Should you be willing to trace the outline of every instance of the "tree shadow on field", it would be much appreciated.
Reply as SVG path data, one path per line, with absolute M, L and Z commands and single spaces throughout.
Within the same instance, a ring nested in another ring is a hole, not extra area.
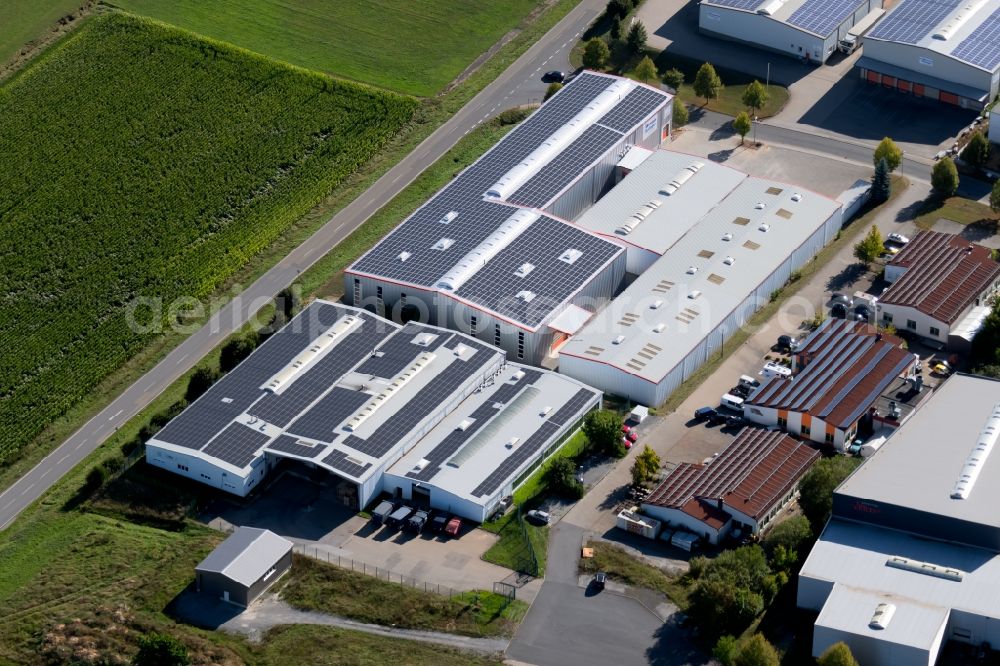
M 864 264 L 859 262 L 855 262 L 846 267 L 839 273 L 831 277 L 826 284 L 827 290 L 832 292 L 839 291 L 853 284 L 868 272 L 868 267 Z

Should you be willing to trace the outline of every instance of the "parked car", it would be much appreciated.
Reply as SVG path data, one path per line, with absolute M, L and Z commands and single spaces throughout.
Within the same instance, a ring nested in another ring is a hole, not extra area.
M 445 513 L 439 513 L 434 515 L 431 521 L 431 528 L 433 532 L 439 533 L 443 533 L 449 521 L 449 516 Z
M 622 442 L 623 445 L 626 450 L 630 450 L 632 448 L 633 444 L 629 439 L 623 437 Z
M 777 349 L 780 351 L 785 351 L 790 352 L 794 351 L 798 343 L 797 339 L 790 335 L 782 335 L 778 337 L 777 344 Z
M 847 308 L 848 306 L 841 302 L 835 302 L 832 306 L 830 311 L 831 317 L 841 319 L 847 319 Z
M 743 385 L 738 385 L 730 389 L 729 393 L 744 399 L 748 397 L 752 392 L 753 389 Z
M 628 424 L 623 424 L 622 428 L 622 432 L 624 433 L 628 433 L 632 430 L 631 426 L 627 425 Z
M 854 309 L 855 316 L 858 317 L 863 318 L 864 321 L 870 321 L 871 315 L 871 310 L 867 304 L 858 304 Z
M 565 83 L 566 76 L 564 72 L 556 70 L 545 72 L 545 74 L 541 77 L 543 82 L 548 82 Z
M 386 525 L 391 528 L 397 529 L 402 527 L 413 512 L 413 509 L 405 505 L 401 505 L 392 512 L 386 519 Z
M 946 361 L 939 361 L 932 366 L 931 370 L 932 374 L 944 376 L 950 374 L 951 370 L 950 364 Z
M 625 436 L 626 440 L 631 443 L 636 443 L 638 439 L 638 434 L 634 431 L 630 430 Z
M 895 243 L 899 245 L 904 245 L 909 244 L 910 240 L 907 236 L 897 233 L 890 233 L 885 240 L 888 242 Z
M 531 510 L 526 513 L 526 517 L 529 521 L 539 525 L 546 525 L 550 523 L 551 517 L 549 513 L 545 511 L 534 509 L 536 510 Z
M 456 537 L 458 536 L 461 528 L 461 519 L 457 517 L 452 517 L 447 523 L 444 529 L 445 533 L 451 536 Z
M 737 428 L 743 426 L 745 423 L 745 419 L 741 416 L 734 415 L 727 417 L 726 422 L 726 426 L 730 428 Z
M 408 519 L 406 527 L 410 530 L 419 534 L 424 528 L 428 519 L 428 513 L 423 510 L 418 510 Z
M 699 422 L 703 421 L 707 421 L 711 423 L 715 422 L 719 415 L 717 410 L 712 407 L 703 407 L 695 410 L 694 415 L 694 419 Z
M 393 511 L 393 504 L 388 501 L 381 501 L 371 513 L 371 520 L 374 525 L 378 526 L 382 525 Z
M 604 572 L 597 572 L 593 578 L 593 585 L 596 590 L 604 590 L 606 585 L 607 578 L 607 574 Z
M 834 304 L 838 303 L 842 304 L 847 307 L 852 307 L 854 304 L 853 298 L 843 293 L 836 292 L 831 296 L 830 302 Z

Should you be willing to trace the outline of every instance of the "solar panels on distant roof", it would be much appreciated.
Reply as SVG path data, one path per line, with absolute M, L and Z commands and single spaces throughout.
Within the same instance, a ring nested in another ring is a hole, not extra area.
M 232 423 L 203 449 L 203 453 L 231 464 L 239 468 L 243 468 L 253 460 L 257 451 L 259 451 L 270 438 L 267 434 L 260 432 L 240 423 Z
M 866 37 L 909 44 L 915 44 L 932 32 L 946 16 L 958 7 L 962 0 L 904 0 L 887 15 Z
M 720 6 L 750 11 L 754 11 L 763 4 L 763 0 L 710 0 L 710 4 Z
M 622 133 L 628 132 L 640 122 L 646 118 L 663 103 L 663 97 L 661 93 L 644 86 L 637 86 L 609 112 L 599 120 L 598 124 L 603 125 Z
M 806 2 L 793 12 L 787 20 L 787 23 L 824 37 L 832 32 L 861 5 L 867 3 L 857 0 L 806 0 Z
M 951 52 L 953 56 L 976 66 L 992 71 L 1000 64 L 1000 8 L 998 8 Z

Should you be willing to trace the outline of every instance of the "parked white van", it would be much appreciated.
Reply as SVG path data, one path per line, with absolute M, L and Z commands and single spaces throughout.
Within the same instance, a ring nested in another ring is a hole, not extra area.
M 726 393 L 721 398 L 720 402 L 721 406 L 737 411 L 741 413 L 743 410 L 744 400 L 736 395 Z
M 754 378 L 747 375 L 743 375 L 739 378 L 738 385 L 751 390 L 758 388 L 760 385 L 760 381 Z

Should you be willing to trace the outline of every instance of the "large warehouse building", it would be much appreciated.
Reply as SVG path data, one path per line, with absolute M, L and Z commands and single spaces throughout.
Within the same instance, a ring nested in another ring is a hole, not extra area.
M 824 63 L 835 50 L 839 40 L 846 36 L 849 30 L 873 11 L 878 11 L 882 6 L 882 0 L 702 0 L 699 4 L 699 27 L 701 32 L 817 63 Z
M 619 211 L 609 210 L 601 217 L 587 217 L 589 228 L 609 236 L 618 234 L 637 256 L 636 265 L 642 267 L 653 254 L 660 256 L 619 296 L 572 337 L 559 351 L 559 371 L 590 385 L 648 406 L 658 405 L 713 354 L 719 352 L 725 340 L 749 319 L 790 277 L 836 235 L 842 224 L 842 205 L 832 199 L 782 183 L 739 174 L 738 184 L 734 185 L 734 171 L 707 161 L 654 155 L 629 174 L 615 190 L 627 188 L 630 195 L 621 198 Z M 636 212 L 636 207 L 656 199 L 662 204 L 639 226 L 624 234 L 617 230 Z M 660 207 L 669 212 L 658 218 Z
M 507 351 L 512 359 L 538 365 L 550 350 L 578 328 L 591 313 L 577 305 L 610 298 L 621 284 L 626 266 L 622 247 L 567 223 L 588 207 L 610 186 L 617 162 L 633 146 L 655 148 L 669 136 L 672 110 L 670 94 L 624 79 L 585 71 L 447 185 L 345 272 L 345 290 L 354 305 L 400 320 L 418 320 L 467 333 Z
M 862 77 L 870 82 L 920 97 L 926 97 L 967 108 L 979 110 L 997 95 L 1000 88 L 1000 0 L 901 0 L 874 29 L 863 38 L 864 53 L 857 63 Z
M 354 509 L 363 507 L 383 491 L 481 522 L 526 474 L 600 401 L 600 393 L 566 377 L 545 371 L 506 363 L 504 352 L 465 335 L 417 323 L 399 325 L 358 309 L 317 300 L 149 440 L 145 458 L 151 464 L 239 496 L 246 496 L 282 458 L 327 471 L 338 479 L 337 496 Z
M 846 641 L 860 664 L 893 665 L 934 664 L 946 642 L 1000 645 L 1000 498 L 1000 451 L 994 452 L 1000 432 L 1000 381 L 957 374 L 946 381 L 922 407 L 834 492 L 832 517 L 804 563 L 798 581 L 797 606 L 819 612 L 813 635 L 813 656 L 817 656 L 835 642 Z

